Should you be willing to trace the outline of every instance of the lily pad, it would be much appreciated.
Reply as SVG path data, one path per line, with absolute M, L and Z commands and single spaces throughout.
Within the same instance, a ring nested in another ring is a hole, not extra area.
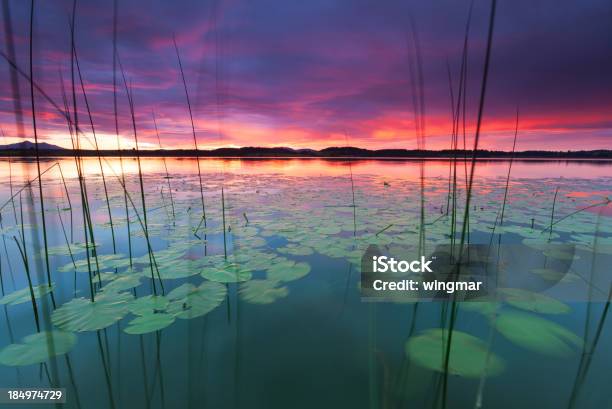
M 295 262 L 288 260 L 284 261 L 286 262 L 279 263 L 272 266 L 267 270 L 267 278 L 272 281 L 279 281 L 286 282 L 296 280 L 301 278 L 307 275 L 310 271 L 310 267 L 308 263 L 302 262 L 295 263 Z
M 64 304 L 53 312 L 52 317 L 52 323 L 63 330 L 76 332 L 93 331 L 105 328 L 113 324 L 125 316 L 128 311 L 128 306 L 132 296 L 128 293 L 105 292 L 97 294 L 94 302 L 84 298 L 76 298 Z
M 219 268 L 215 267 L 205 268 L 201 274 L 205 278 L 211 281 L 222 283 L 231 283 L 247 281 L 251 279 L 252 275 L 251 271 L 243 269 L 238 264 L 230 263 L 226 263 L 225 265 Z
M 227 291 L 224 285 L 215 282 L 207 281 L 202 283 L 198 288 L 190 284 L 185 284 L 171 291 L 167 296 L 171 301 L 167 309 L 167 313 L 174 314 L 177 318 L 186 319 L 192 319 L 206 314 L 220 305 L 223 301 L 226 295 Z
M 478 338 L 463 332 L 455 330 L 452 333 L 448 370 L 450 374 L 471 378 L 478 378 L 486 371 L 487 376 L 497 375 L 504 370 L 504 362 L 492 352 L 487 350 L 486 344 Z M 410 338 L 406 343 L 405 350 L 408 357 L 420 366 L 439 372 L 444 372 L 445 368 L 446 355 L 445 351 L 448 341 L 448 329 L 429 329 L 416 336 Z
M 171 261 L 166 261 L 160 264 L 158 264 L 159 274 L 162 279 L 174 279 L 185 278 L 196 275 L 202 270 L 202 263 L 196 260 L 180 259 L 176 259 Z M 154 273 L 157 280 L 157 272 Z
M 16 305 L 27 302 L 31 302 L 31 295 L 29 287 L 27 287 L 20 290 L 15 291 L 12 293 L 0 298 L 0 305 Z M 51 292 L 55 288 L 53 283 L 50 288 L 47 284 L 41 284 L 32 288 L 34 294 L 34 298 L 37 299 Z
M 280 287 L 278 281 L 255 279 L 242 284 L 239 291 L 240 298 L 247 302 L 255 304 L 269 304 L 274 302 L 278 299 L 286 297 L 289 292 L 286 286 Z
M 518 312 L 506 312 L 498 317 L 495 323 L 496 329 L 505 337 L 512 342 L 527 349 L 543 354 L 562 357 L 570 355 L 575 352 L 575 348 L 580 348 L 583 344 L 582 339 L 572 332 L 565 328 L 555 323 L 528 313 Z
M 70 351 L 76 343 L 77 337 L 72 333 L 60 331 L 52 331 L 48 332 L 42 332 L 26 336 L 21 343 L 11 344 L 5 347 L 0 353 L 0 363 L 9 366 L 22 366 L 40 363 L 47 361 L 50 357 L 55 356 L 62 355 Z
M 131 289 L 137 287 L 141 285 L 141 281 L 142 273 L 132 272 L 131 273 L 121 274 L 117 274 L 115 279 L 109 283 L 103 286 L 103 292 L 118 292 Z
M 530 311 L 547 314 L 562 314 L 570 312 L 570 307 L 560 301 L 546 295 L 517 288 L 504 288 L 498 290 L 504 297 L 505 302 L 517 308 Z
M 160 311 L 165 311 L 169 304 L 169 300 L 165 296 L 157 295 L 149 295 L 135 299 L 129 306 L 129 312 L 133 314 L 142 316 L 146 315 L 153 314 Z
M 127 327 L 123 330 L 129 334 L 144 334 L 160 330 L 169 326 L 175 321 L 175 316 L 167 313 L 150 313 L 138 317 L 129 322 Z

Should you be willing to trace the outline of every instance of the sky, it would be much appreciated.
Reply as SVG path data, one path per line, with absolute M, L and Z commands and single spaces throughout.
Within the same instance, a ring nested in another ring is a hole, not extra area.
M 276 0 L 193 0 L 171 1 L 120 0 L 117 11 L 117 50 L 133 100 L 136 130 L 140 150 L 160 147 L 153 120 L 154 116 L 163 148 L 194 148 L 194 138 L 173 40 L 174 35 L 180 53 L 192 109 L 197 144 L 200 149 L 249 146 L 281 146 L 316 149 L 349 145 L 373 149 L 418 147 L 414 105 L 422 90 L 425 147 L 432 150 L 450 148 L 453 112 L 451 97 L 457 99 L 465 30 L 470 8 L 470 0 L 320 0 L 298 1 Z M 479 148 L 511 150 L 517 109 L 520 115 L 516 149 L 566 150 L 612 149 L 612 3 L 606 0 L 500 0 L 497 5 Z M 113 101 L 113 1 L 77 0 L 75 22 L 75 45 L 98 146 L 107 149 L 134 147 L 135 140 L 126 90 L 119 70 L 117 76 L 119 139 L 116 134 Z M 70 19 L 74 0 L 47 0 L 34 2 L 33 69 L 35 83 L 63 109 L 62 87 L 72 108 Z M 473 146 L 491 6 L 490 0 L 474 0 L 467 55 L 465 141 L 468 148 Z M 33 136 L 29 83 L 21 77 L 18 85 L 23 116 L 23 136 L 18 131 L 9 64 L 0 59 L 0 120 L 5 144 Z M 16 62 L 26 73 L 29 69 L 30 1 L 10 0 L 4 2 L 0 49 L 8 53 L 7 21 L 12 27 Z M 65 117 L 37 91 L 34 100 L 39 140 L 70 148 L 72 142 Z M 78 120 L 83 133 L 81 147 L 93 147 L 95 139 L 76 72 Z M 420 59 L 423 82 L 412 81 Z M 463 147 L 463 125 L 461 121 L 459 147 Z

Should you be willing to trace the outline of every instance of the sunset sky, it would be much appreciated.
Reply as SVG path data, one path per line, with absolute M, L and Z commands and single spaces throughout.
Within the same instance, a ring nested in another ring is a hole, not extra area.
M 157 146 L 152 117 L 154 111 L 164 147 L 192 148 L 193 140 L 183 87 L 172 40 L 173 33 L 180 49 L 193 108 L 199 148 L 227 146 L 284 146 L 308 148 L 349 145 L 371 148 L 416 148 L 412 89 L 408 67 L 415 54 L 411 28 L 419 34 L 424 76 L 426 148 L 433 150 L 450 147 L 451 113 L 447 67 L 448 60 L 456 95 L 465 27 L 470 3 L 462 0 L 312 0 L 304 1 L 270 0 L 162 1 L 120 0 L 118 11 L 118 52 L 133 90 L 138 134 L 142 149 Z M 517 149 L 571 150 L 612 148 L 612 3 L 607 0 L 518 0 L 498 2 L 481 148 L 510 150 L 517 106 L 522 112 Z M 76 45 L 101 148 L 117 147 L 113 114 L 113 12 L 112 1 L 78 0 L 76 22 Z M 70 93 L 70 18 L 73 0 L 48 0 L 35 2 L 34 55 L 34 78 L 59 105 L 63 106 L 59 75 L 61 71 Z M 482 71 L 490 1 L 474 0 L 473 22 L 470 34 L 467 96 L 468 144 L 473 136 Z M 66 121 L 39 94 L 36 99 L 40 140 L 67 147 L 71 146 Z M 28 71 L 29 0 L 9 1 L 18 65 Z M 3 59 L 0 74 L 0 120 L 6 143 L 18 141 L 8 65 Z M 133 147 L 133 137 L 125 89 L 118 87 L 120 133 L 122 147 Z M 31 136 L 29 85 L 21 78 L 20 87 L 27 137 Z M 85 133 L 91 133 L 83 98 L 79 91 L 79 120 Z M 6 50 L 6 7 L 3 11 L 2 49 Z

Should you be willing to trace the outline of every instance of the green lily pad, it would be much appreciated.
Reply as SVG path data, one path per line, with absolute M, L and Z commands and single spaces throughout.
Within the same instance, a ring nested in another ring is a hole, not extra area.
M 308 263 L 304 262 L 300 262 L 296 263 L 292 261 L 288 260 L 285 262 L 279 263 L 272 266 L 267 270 L 267 278 L 272 281 L 279 281 L 286 282 L 296 280 L 302 278 L 307 275 L 310 271 L 310 267 Z
M 142 274 L 135 272 L 116 274 L 116 278 L 107 284 L 102 287 L 104 292 L 118 292 L 131 289 L 139 286 L 142 284 L 141 281 Z
M 504 297 L 505 302 L 517 308 L 530 311 L 547 314 L 562 314 L 570 312 L 570 307 L 560 301 L 546 295 L 521 289 L 517 288 L 503 288 L 498 290 Z
M 60 331 L 53 331 L 49 332 L 42 332 L 26 336 L 22 341 L 22 343 L 10 344 L 0 351 L 0 364 L 11 366 L 22 366 L 40 363 L 47 361 L 50 357 L 55 356 L 62 355 L 70 351 L 76 343 L 77 337 L 72 333 Z
M 495 323 L 496 329 L 505 337 L 512 342 L 524 348 L 543 354 L 562 357 L 570 355 L 575 352 L 575 348 L 580 348 L 583 344 L 582 339 L 572 332 L 565 328 L 555 323 L 539 317 L 530 314 L 519 312 L 506 312 L 498 317 Z
M 205 268 L 201 274 L 203 278 L 216 282 L 223 283 L 231 283 L 247 281 L 251 279 L 252 275 L 251 271 L 243 269 L 239 265 L 232 263 L 225 263 L 225 265 L 220 268 L 215 267 Z
M 169 304 L 169 301 L 167 297 L 159 295 L 148 295 L 135 299 L 129 306 L 129 312 L 133 314 L 142 316 L 146 315 L 153 314 L 160 311 L 165 311 Z
M 0 298 L 0 305 L 16 305 L 27 302 L 31 302 L 31 295 L 29 287 L 27 287 L 20 290 L 15 291 L 12 293 Z M 37 299 L 51 292 L 55 288 L 53 283 L 50 288 L 47 284 L 41 284 L 32 288 L 34 294 L 34 298 Z
M 106 254 L 106 255 L 97 255 L 97 264 L 96 261 L 96 257 L 90 256 L 89 259 L 89 264 L 87 258 L 76 260 L 74 264 L 71 262 L 57 269 L 60 272 L 71 272 L 75 270 L 78 272 L 88 272 L 91 267 L 92 272 L 98 269 L 98 268 L 106 270 L 117 268 L 129 267 L 129 258 L 127 258 L 121 254 Z
M 578 281 L 580 277 L 572 273 L 566 273 L 552 269 L 548 268 L 534 268 L 529 271 L 535 274 L 547 281 L 566 283 L 570 283 Z
M 190 284 L 186 283 L 170 292 L 166 297 L 170 300 L 170 304 L 167 309 L 167 313 L 174 314 L 177 318 L 186 319 L 192 319 L 204 315 L 218 307 L 223 301 L 226 295 L 227 291 L 224 285 L 211 281 L 207 281 L 202 283 L 198 288 Z
M 450 374 L 471 378 L 478 378 L 486 371 L 487 376 L 497 375 L 504 370 L 504 362 L 492 352 L 487 350 L 486 344 L 479 339 L 466 333 L 455 330 L 452 333 L 448 370 Z M 429 329 L 416 336 L 410 338 L 406 343 L 405 350 L 408 357 L 414 362 L 421 366 L 437 372 L 444 372 L 445 368 L 446 355 L 445 351 L 448 341 L 448 329 Z
M 239 294 L 241 299 L 247 302 L 255 304 L 268 304 L 272 303 L 278 299 L 286 297 L 289 292 L 286 286 L 279 287 L 279 283 L 277 281 L 256 279 L 243 283 L 240 287 Z
M 128 323 L 128 326 L 123 330 L 129 334 L 144 334 L 160 330 L 169 326 L 175 321 L 175 316 L 167 313 L 155 313 L 153 314 L 148 314 L 139 316 Z
M 129 302 L 132 300 L 132 296 L 128 293 L 105 292 L 97 294 L 94 302 L 84 298 L 76 298 L 64 304 L 52 313 L 52 323 L 59 328 L 68 331 L 74 332 L 93 331 L 105 328 L 113 324 L 122 318 L 127 314 Z
M 202 268 L 202 264 L 199 260 L 178 259 L 170 261 L 166 261 L 161 264 L 158 264 L 159 274 L 162 279 L 177 279 L 190 277 L 199 274 Z M 157 280 L 157 271 L 155 271 L 155 276 Z

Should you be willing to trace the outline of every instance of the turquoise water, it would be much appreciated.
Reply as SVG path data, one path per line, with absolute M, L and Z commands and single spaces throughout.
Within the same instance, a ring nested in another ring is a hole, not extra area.
M 10 387 L 60 386 L 67 388 L 67 407 L 82 408 L 236 408 L 345 408 L 471 408 L 476 407 L 603 408 L 610 404 L 606 388 L 612 363 L 610 322 L 605 311 L 609 282 L 612 236 L 611 205 L 601 205 L 612 192 L 611 163 L 530 161 L 513 163 L 503 226 L 497 225 L 505 189 L 508 161 L 477 163 L 469 227 L 471 243 L 522 243 L 540 252 L 542 243 L 572 244 L 576 249 L 567 279 L 589 281 L 589 271 L 602 279 L 592 284 L 591 301 L 544 299 L 457 304 L 449 363 L 445 368 L 443 347 L 453 306 L 450 302 L 363 302 L 359 290 L 361 257 L 368 246 L 413 245 L 419 241 L 421 192 L 419 161 L 276 160 L 201 159 L 206 220 L 204 224 L 198 176 L 194 159 L 166 159 L 171 178 L 167 179 L 163 159 L 141 159 L 147 219 L 148 251 L 136 160 L 107 159 L 104 167 L 113 223 L 115 250 L 98 160 L 86 159 L 83 166 L 97 255 L 85 257 L 82 199 L 73 159 L 43 162 L 43 187 L 55 310 L 47 287 L 38 185 L 26 188 L 10 202 L 9 163 L 2 161 L 2 242 L 0 246 L 4 291 L 0 346 L 0 385 Z M 426 161 L 424 165 L 425 248 L 429 251 L 450 240 L 453 196 L 449 197 L 449 178 L 456 170 L 449 161 Z M 25 248 L 33 283 L 43 294 L 36 298 L 41 330 L 54 330 L 54 335 L 18 348 L 19 354 L 5 352 L 37 331 L 24 264 L 16 241 Z M 13 160 L 10 170 L 13 194 L 37 174 L 33 162 Z M 466 187 L 464 163 L 457 163 L 456 206 L 461 231 Z M 536 280 L 548 280 L 556 271 L 531 271 Z M 125 173 L 128 199 L 121 186 L 121 164 Z M 126 201 L 129 213 L 130 240 L 127 233 Z

